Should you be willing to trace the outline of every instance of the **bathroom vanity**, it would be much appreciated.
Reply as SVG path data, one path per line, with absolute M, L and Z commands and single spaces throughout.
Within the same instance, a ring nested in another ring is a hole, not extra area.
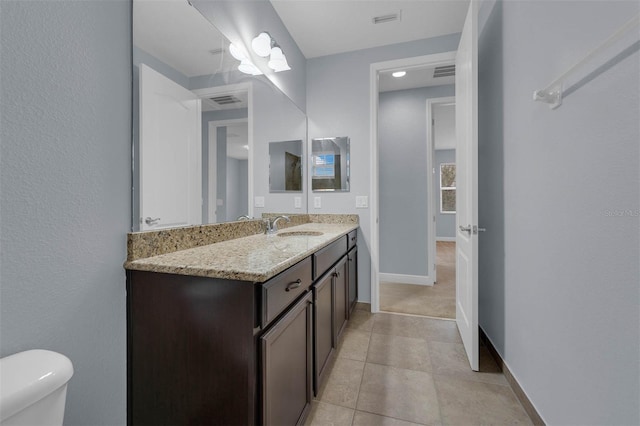
M 133 425 L 145 424 L 250 425 L 291 425 L 303 423 L 310 409 L 311 400 L 322 384 L 343 330 L 357 299 L 357 218 L 351 223 L 307 223 L 281 230 L 275 235 L 257 234 L 145 258 L 127 260 L 128 404 L 128 424 Z

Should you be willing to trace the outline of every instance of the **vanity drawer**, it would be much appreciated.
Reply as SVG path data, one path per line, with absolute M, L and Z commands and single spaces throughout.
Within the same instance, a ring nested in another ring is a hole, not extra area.
M 314 253 L 314 279 L 323 274 L 341 258 L 347 251 L 346 236 L 344 236 L 329 245 Z
M 274 319 L 302 294 L 307 291 L 312 282 L 312 261 L 310 256 L 300 262 L 279 274 L 263 284 L 262 289 L 262 326 L 265 326 Z
M 357 229 L 348 233 L 347 238 L 347 242 L 348 246 L 347 251 L 351 250 L 353 247 L 357 245 Z

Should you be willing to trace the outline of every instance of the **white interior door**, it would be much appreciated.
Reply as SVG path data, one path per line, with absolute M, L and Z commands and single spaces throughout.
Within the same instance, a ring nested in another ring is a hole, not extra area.
M 202 223 L 201 124 L 201 101 L 196 95 L 142 63 L 139 68 L 140 106 L 139 120 L 140 168 L 140 229 L 145 230 L 198 224 Z
M 456 320 L 472 369 L 477 371 L 479 367 L 478 302 L 478 185 L 477 181 L 478 159 L 478 84 L 477 71 L 478 55 L 477 30 L 478 5 L 476 0 L 471 0 L 456 57 L 456 75 L 455 80 L 456 102 L 456 134 L 458 146 L 456 150 L 456 161 L 457 167 L 456 186 Z

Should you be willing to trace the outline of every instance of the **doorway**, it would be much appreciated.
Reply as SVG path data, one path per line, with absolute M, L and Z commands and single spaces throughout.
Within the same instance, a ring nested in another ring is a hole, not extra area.
M 379 108 L 378 112 L 380 236 L 380 280 L 379 285 L 380 311 L 416 315 L 453 320 L 456 314 L 455 271 L 455 106 L 454 67 L 447 65 L 418 67 L 408 70 L 406 75 L 416 87 L 403 87 L 387 83 L 389 72 L 380 74 Z M 418 73 L 425 74 L 422 80 L 418 77 Z M 435 79 L 432 75 L 445 75 Z M 395 219 L 402 216 L 401 222 Z

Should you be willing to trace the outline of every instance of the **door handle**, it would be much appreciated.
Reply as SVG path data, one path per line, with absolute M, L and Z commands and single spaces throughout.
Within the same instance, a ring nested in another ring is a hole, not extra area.
M 476 235 L 479 233 L 477 232 L 485 232 L 486 230 L 486 228 L 481 228 L 475 225 L 473 227 L 473 234 Z
M 473 226 L 469 225 L 466 227 L 465 227 L 461 225 L 459 227 L 460 231 L 471 233 L 472 231 L 472 227 Z
M 156 218 L 146 217 L 145 219 L 145 223 L 150 226 L 157 224 L 157 222 L 161 220 L 161 218 Z

